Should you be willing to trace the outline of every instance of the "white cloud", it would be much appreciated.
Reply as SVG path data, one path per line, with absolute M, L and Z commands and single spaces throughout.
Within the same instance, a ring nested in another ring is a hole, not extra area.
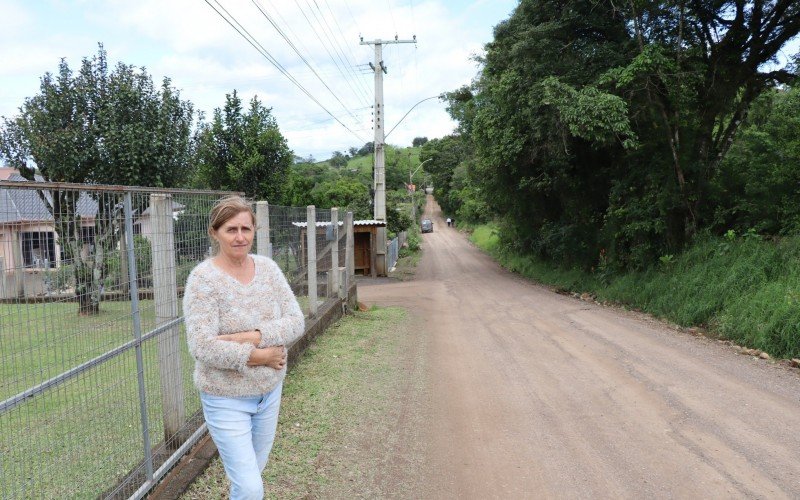
M 244 101 L 256 94 L 274 112 L 282 131 L 297 154 L 321 157 L 372 140 L 371 109 L 373 98 L 373 74 L 365 65 L 373 60 L 373 46 L 359 45 L 359 35 L 367 40 L 417 36 L 418 44 L 384 45 L 384 59 L 390 70 L 385 77 L 386 125 L 388 130 L 419 100 L 469 83 L 478 69 L 469 58 L 489 40 L 493 26 L 507 15 L 516 0 L 477 1 L 466 4 L 453 0 L 432 0 L 415 2 L 360 0 L 256 0 L 292 42 L 317 74 L 308 67 L 250 0 L 218 0 L 312 96 L 356 133 L 347 131 L 254 49 L 203 0 L 44 0 L 34 3 L 0 0 L 0 9 L 14 17 L 3 16 L 0 37 L 4 44 L 0 73 L 5 91 L 0 99 L 0 115 L 12 116 L 25 97 L 37 93 L 38 81 L 45 71 L 56 71 L 59 57 L 67 57 L 71 67 L 76 68 L 82 57 L 96 54 L 98 42 L 103 42 L 113 65 L 118 61 L 145 67 L 157 81 L 168 75 L 184 97 L 209 116 L 215 107 L 224 105 L 225 94 L 236 88 Z M 415 136 L 439 137 L 450 132 L 454 125 L 444 110 L 444 104 L 432 100 L 419 105 L 389 137 L 389 143 L 409 144 Z M 339 101 L 356 116 L 351 116 Z

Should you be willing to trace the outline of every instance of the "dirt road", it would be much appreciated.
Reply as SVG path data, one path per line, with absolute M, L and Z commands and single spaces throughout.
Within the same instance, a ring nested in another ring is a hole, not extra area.
M 691 336 L 641 316 L 559 295 L 506 272 L 443 222 L 437 204 L 428 203 L 436 231 L 424 235 L 424 252 L 415 281 L 359 285 L 359 299 L 370 304 L 406 306 L 426 327 L 417 330 L 415 342 L 425 346 L 432 414 L 425 439 L 428 467 L 418 472 L 430 490 L 419 495 L 431 498 L 800 498 L 800 377 L 797 371 L 737 353 L 716 341 Z

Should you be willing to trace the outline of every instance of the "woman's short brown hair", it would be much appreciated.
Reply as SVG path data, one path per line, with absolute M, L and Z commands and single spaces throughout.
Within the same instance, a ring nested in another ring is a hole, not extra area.
M 249 213 L 254 227 L 256 224 L 256 218 L 250 203 L 239 196 L 229 196 L 219 200 L 214 206 L 210 213 L 209 225 L 207 231 L 210 237 L 225 223 L 243 212 Z M 218 251 L 218 247 L 216 240 L 212 239 L 213 252 L 215 255 Z

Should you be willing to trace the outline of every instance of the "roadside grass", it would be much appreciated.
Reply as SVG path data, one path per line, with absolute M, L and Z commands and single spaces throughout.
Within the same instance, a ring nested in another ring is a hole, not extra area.
M 368 467 L 351 457 L 359 452 L 358 437 L 384 424 L 380 416 L 387 413 L 397 393 L 399 346 L 408 322 L 407 312 L 399 308 L 373 308 L 366 312 L 357 312 L 343 318 L 327 330 L 308 347 L 286 378 L 276 439 L 265 474 L 267 498 L 356 498 L 369 489 L 375 474 L 375 463 Z M 201 477 L 196 480 L 182 498 L 189 499 L 215 499 L 227 497 L 228 482 L 218 457 Z
M 93 316 L 80 316 L 77 311 L 78 305 L 74 302 L 62 302 L 19 304 L 0 304 L 0 361 L 0 400 L 5 399 L 104 353 L 133 338 L 130 302 L 107 301 L 100 304 L 100 314 Z M 145 330 L 153 328 L 155 319 L 153 300 L 141 300 L 140 305 L 142 325 Z
M 701 237 L 681 255 L 665 257 L 659 265 L 645 271 L 621 273 L 601 272 L 588 273 L 579 269 L 563 269 L 530 256 L 512 254 L 500 247 L 495 225 L 475 226 L 470 240 L 491 255 L 504 267 L 562 291 L 593 294 L 599 300 L 626 305 L 685 326 L 699 326 L 742 345 L 762 350 L 776 357 L 800 357 L 800 237 L 790 237 L 774 242 L 748 236 L 732 238 Z
M 395 265 L 395 270 L 389 273 L 389 277 L 398 279 L 402 281 L 407 281 L 413 279 L 416 273 L 416 268 L 422 256 L 422 251 L 419 246 L 419 230 L 415 228 L 409 231 L 408 246 L 400 249 L 399 257 Z

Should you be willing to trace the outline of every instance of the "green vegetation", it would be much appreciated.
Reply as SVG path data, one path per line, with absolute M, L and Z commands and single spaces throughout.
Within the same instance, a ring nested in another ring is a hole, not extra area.
M 374 429 L 386 424 L 382 418 L 389 410 L 398 393 L 396 364 L 400 358 L 399 346 L 408 323 L 407 312 L 398 308 L 380 308 L 347 316 L 330 328 L 310 345 L 289 373 L 284 383 L 284 392 L 275 444 L 265 473 L 267 498 L 346 498 L 356 496 L 352 492 L 367 491 L 370 476 L 376 472 L 369 467 L 358 467 L 359 440 Z M 226 498 L 228 483 L 220 462 L 217 458 L 206 472 L 196 480 L 183 498 L 211 499 Z M 392 491 L 383 494 L 406 496 L 405 492 Z M 381 439 L 386 440 L 391 432 L 381 434 Z M 375 457 L 370 457 L 368 463 L 374 464 Z
M 243 114 L 241 101 L 235 90 L 226 96 L 224 108 L 215 109 L 212 122 L 200 124 L 194 139 L 196 145 L 194 183 L 196 187 L 245 192 L 247 196 L 255 199 L 276 201 L 282 199 L 288 171 L 292 161 L 292 154 L 285 139 L 280 132 L 277 122 L 269 110 L 256 97 L 252 98 L 248 111 Z
M 719 2 L 714 4 L 661 2 L 601 3 L 583 0 L 522 0 L 508 19 L 497 25 L 474 84 L 448 93 L 449 112 L 459 125 L 454 135 L 429 141 L 422 149 L 440 203 L 445 212 L 461 221 L 498 221 L 501 243 L 514 253 L 529 254 L 558 266 L 592 269 L 602 264 L 620 270 L 644 270 L 659 263 L 661 255 L 678 255 L 706 230 L 720 236 L 730 229 L 742 232 L 751 229 L 764 236 L 798 234 L 797 172 L 800 101 L 796 88 L 798 63 L 768 64 L 800 30 L 800 12 L 793 0 L 764 3 Z
M 334 152 L 333 159 L 317 163 L 303 162 L 294 164 L 290 170 L 285 200 L 286 204 L 293 206 L 314 205 L 321 208 L 338 207 L 353 211 L 356 219 L 370 219 L 374 216 L 371 201 L 371 192 L 374 161 L 370 142 L 359 150 L 351 148 L 350 153 L 356 156 L 350 156 L 338 151 Z M 386 145 L 387 219 L 389 233 L 393 235 L 411 227 L 411 200 L 406 187 L 410 175 L 419 166 L 421 147 L 402 148 Z M 424 204 L 424 191 L 420 189 L 413 195 L 413 201 L 417 206 L 416 212 L 421 214 Z M 424 179 L 424 172 L 417 172 L 413 180 L 418 184 Z M 341 162 L 347 160 L 346 165 Z
M 644 271 L 616 272 L 603 265 L 604 257 L 599 258 L 601 265 L 590 271 L 574 268 L 562 268 L 532 256 L 513 253 L 500 244 L 497 225 L 483 225 L 475 228 L 471 239 L 475 244 L 495 257 L 504 267 L 561 290 L 594 294 L 598 300 L 623 304 L 670 320 L 683 326 L 698 325 L 743 345 L 763 350 L 775 356 L 800 357 L 800 237 L 787 238 L 777 241 L 763 240 L 752 232 L 739 236 L 732 232 L 723 238 L 703 234 L 684 254 L 662 256 L 659 265 Z
M 120 63 L 110 72 L 105 51 L 101 44 L 97 56 L 83 59 L 80 69 L 74 74 L 64 59 L 59 63 L 57 75 L 46 73 L 41 80 L 39 93 L 21 104 L 19 116 L 2 119 L 0 130 L 0 158 L 19 169 L 22 176 L 32 181 L 37 173 L 46 181 L 120 185 L 174 187 L 181 185 L 191 175 L 191 132 L 193 109 L 190 102 L 181 100 L 179 92 L 166 77 L 159 89 L 145 70 Z M 75 293 L 78 298 L 78 311 L 82 314 L 99 314 L 104 257 L 114 250 L 122 233 L 116 221 L 122 201 L 118 194 L 84 194 L 98 204 L 93 226 L 94 240 L 90 245 L 81 233 L 81 224 L 77 224 L 79 198 L 66 189 L 50 192 L 52 200 L 44 205 L 50 213 L 66 260 L 73 263 Z

